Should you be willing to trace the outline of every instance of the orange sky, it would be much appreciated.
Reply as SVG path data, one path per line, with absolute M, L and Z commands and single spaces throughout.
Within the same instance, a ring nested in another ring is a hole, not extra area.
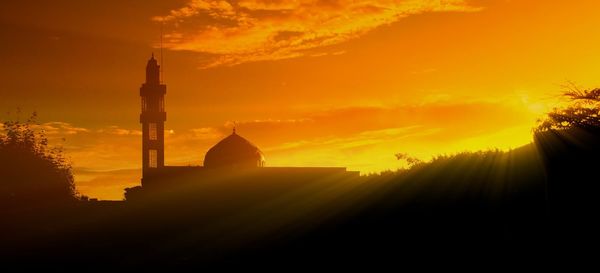
M 38 111 L 43 126 L 55 143 L 62 143 L 73 162 L 79 191 L 94 197 L 116 199 L 122 198 L 122 188 L 139 184 L 140 166 L 139 88 L 143 80 L 146 61 L 160 43 L 160 23 L 164 24 L 164 78 L 167 85 L 166 164 L 201 165 L 205 151 L 230 132 L 233 120 L 239 123 L 238 132 L 263 149 L 269 166 L 343 166 L 366 173 L 402 167 L 393 154 L 404 152 L 423 159 L 439 154 L 499 147 L 503 149 L 529 143 L 534 120 L 555 104 L 562 84 L 571 81 L 585 87 L 599 87 L 595 65 L 600 62 L 600 17 L 595 15 L 600 8 L 599 1 L 421 0 L 389 1 L 382 0 L 272 1 L 257 0 L 227 1 L 197 0 L 157 1 L 141 0 L 123 1 L 75 0 L 25 1 L 6 2 L 0 12 L 0 108 L 4 114 L 21 106 L 24 112 Z

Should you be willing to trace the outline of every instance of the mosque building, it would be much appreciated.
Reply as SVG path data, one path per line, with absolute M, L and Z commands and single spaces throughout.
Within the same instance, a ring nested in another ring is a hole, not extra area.
M 140 122 L 142 126 L 142 189 L 168 185 L 178 177 L 185 176 L 198 182 L 201 180 L 225 175 L 250 173 L 264 178 L 273 179 L 303 178 L 313 180 L 333 176 L 353 177 L 358 176 L 360 172 L 347 171 L 345 167 L 266 167 L 265 156 L 258 147 L 237 133 L 234 127 L 231 134 L 220 141 L 207 151 L 204 157 L 203 166 L 164 166 L 164 125 L 167 116 L 165 106 L 166 85 L 162 83 L 160 66 L 153 54 L 146 66 L 146 80 L 140 88 L 141 104 Z

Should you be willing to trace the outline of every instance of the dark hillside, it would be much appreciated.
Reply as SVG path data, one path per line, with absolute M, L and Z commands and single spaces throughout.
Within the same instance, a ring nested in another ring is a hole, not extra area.
M 43 210 L 17 214 L 5 210 L 2 237 L 4 248 L 17 261 L 34 259 L 64 266 L 65 257 L 78 264 L 141 266 L 184 264 L 213 265 L 223 261 L 244 263 L 271 260 L 305 263 L 357 259 L 365 261 L 410 254 L 414 256 L 454 253 L 460 247 L 476 252 L 506 249 L 513 251 L 560 249 L 559 244 L 578 244 L 595 234 L 592 224 L 596 210 L 595 190 L 598 160 L 599 131 L 595 129 L 572 129 L 537 133 L 534 143 L 508 152 L 492 151 L 440 156 L 430 162 L 417 165 L 408 170 L 353 178 L 332 177 L 315 181 L 305 176 L 267 180 L 248 174 L 234 175 L 203 181 L 184 176 L 172 179 L 172 190 L 148 194 L 135 200 L 115 203 L 84 201 L 60 210 Z

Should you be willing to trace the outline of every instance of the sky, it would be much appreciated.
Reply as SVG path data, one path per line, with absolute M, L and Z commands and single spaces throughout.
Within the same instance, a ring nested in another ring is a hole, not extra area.
M 167 113 L 165 159 L 167 165 L 201 165 L 206 150 L 232 132 L 233 122 L 237 122 L 237 132 L 261 148 L 265 154 L 267 166 L 342 166 L 365 174 L 406 167 L 406 163 L 396 159 L 395 153 L 404 153 L 425 160 L 437 155 L 486 149 L 510 149 L 532 142 L 531 130 L 538 118 L 557 104 L 565 84 L 574 83 L 585 88 L 600 87 L 596 66 L 600 62 L 599 1 L 469 0 L 275 0 L 216 1 L 212 0 L 46 1 L 23 0 L 4 3 L 0 13 L 0 109 L 3 120 L 17 118 L 17 108 L 21 109 L 21 120 L 34 110 L 53 145 L 62 145 L 73 165 L 78 191 L 89 196 L 102 199 L 122 199 L 124 187 L 139 185 L 141 173 L 141 137 L 139 88 L 144 80 L 146 62 L 153 52 L 159 58 L 162 32 L 164 82 L 167 86 L 166 105 Z

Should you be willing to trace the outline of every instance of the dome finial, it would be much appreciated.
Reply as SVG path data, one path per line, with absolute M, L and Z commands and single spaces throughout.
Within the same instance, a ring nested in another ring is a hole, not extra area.
M 236 128 L 237 124 L 235 121 L 233 124 L 232 134 L 236 134 Z

